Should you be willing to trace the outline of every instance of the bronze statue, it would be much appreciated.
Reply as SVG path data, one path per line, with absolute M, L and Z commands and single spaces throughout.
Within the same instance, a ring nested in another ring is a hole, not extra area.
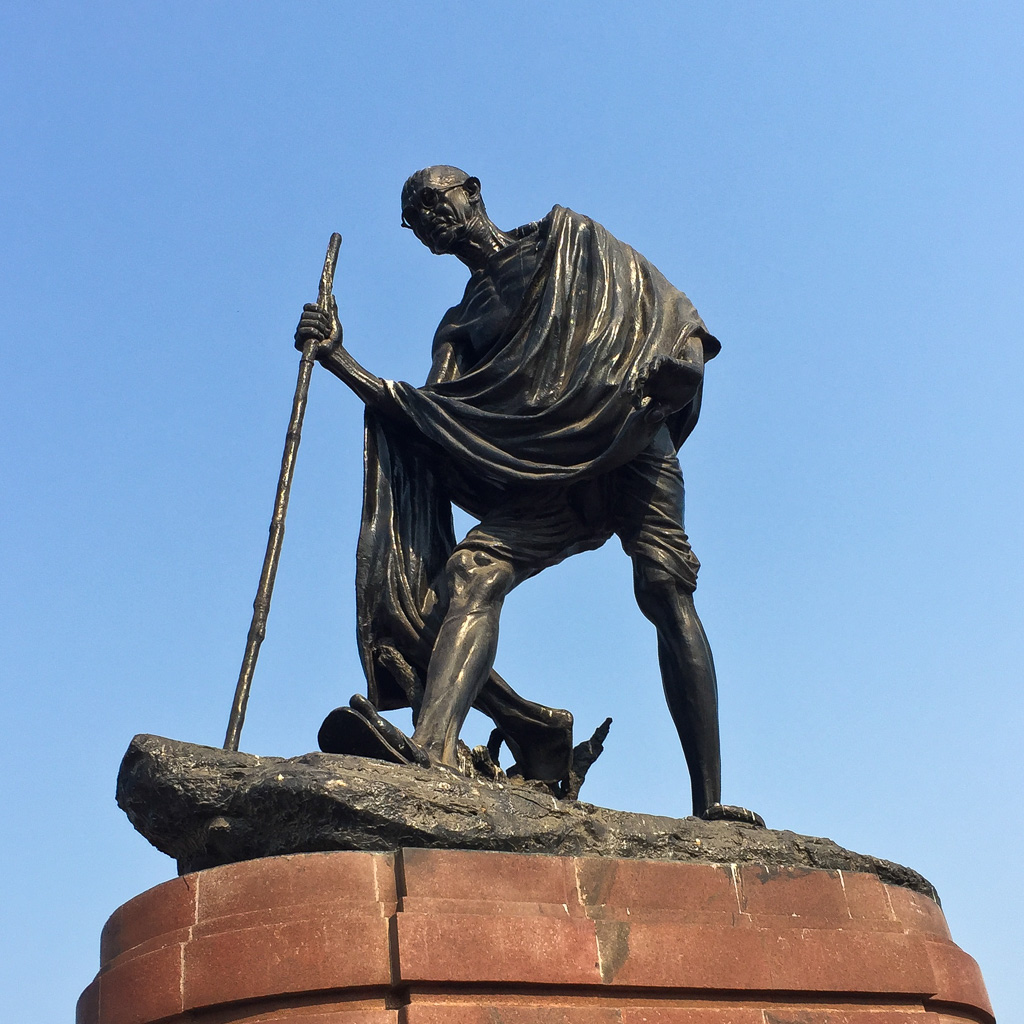
M 644 258 L 587 217 L 557 206 L 543 220 L 506 232 L 488 218 L 477 179 L 452 166 L 433 166 L 411 175 L 402 191 L 402 222 L 432 253 L 456 255 L 471 273 L 462 301 L 445 314 L 434 336 L 432 370 L 424 387 L 383 380 L 365 370 L 344 347 L 334 298 L 305 306 L 295 335 L 298 348 L 316 340 L 317 359 L 351 388 L 366 405 L 364 505 L 357 556 L 358 635 L 369 695 L 329 715 L 320 732 L 321 749 L 413 763 L 455 765 L 458 735 L 471 705 L 490 715 L 526 777 L 565 784 L 571 752 L 571 714 L 522 699 L 493 669 L 502 601 L 517 584 L 572 554 L 598 547 L 615 534 L 632 560 L 636 601 L 656 628 L 663 687 L 690 773 L 694 814 L 753 821 L 751 812 L 720 804 L 720 756 L 716 677 L 710 648 L 692 600 L 699 566 L 683 528 L 683 481 L 676 454 L 698 419 L 705 363 L 721 350 L 688 299 Z M 376 712 L 411 705 L 416 731 L 408 738 Z M 453 502 L 480 521 L 456 544 L 450 515 Z

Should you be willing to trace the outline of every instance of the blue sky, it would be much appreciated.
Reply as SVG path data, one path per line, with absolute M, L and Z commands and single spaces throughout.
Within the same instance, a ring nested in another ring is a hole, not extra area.
M 5 741 L 3 1018 L 63 1022 L 96 968 L 99 927 L 117 904 L 171 876 L 174 865 L 135 834 L 112 800 L 118 760 L 136 731 L 217 745 L 222 738 L 263 551 L 297 360 L 290 339 L 302 303 L 313 298 L 329 232 L 345 235 L 335 288 L 350 350 L 378 375 L 421 382 L 436 320 L 460 296 L 466 273 L 456 261 L 434 258 L 399 227 L 399 189 L 415 168 L 454 162 L 480 177 L 493 219 L 509 228 L 564 204 L 598 219 L 685 289 L 724 348 L 709 368 L 702 421 L 683 451 L 688 531 L 703 566 L 697 600 L 719 667 L 726 800 L 757 808 L 771 824 L 915 866 L 938 886 L 955 939 L 980 962 L 1002 1024 L 1016 1021 L 1024 910 L 1013 867 L 1021 845 L 1022 517 L 1022 53 L 1024 14 L 1012 3 L 545 3 L 27 3 L 11 0 L 0 13 L 0 185 L 4 515 L 0 633 Z M 660 693 L 652 629 L 633 606 L 628 559 L 611 544 L 528 581 L 506 604 L 498 668 L 526 694 L 574 711 L 582 734 L 611 714 L 612 734 L 583 794 L 607 806 L 678 815 L 689 811 L 684 765 Z M 279 579 L 241 747 L 262 754 L 296 755 L 312 748 L 322 715 L 363 687 L 354 646 L 352 574 L 361 485 L 361 408 L 337 379 L 314 377 Z M 466 738 L 480 741 L 487 725 L 474 719 Z

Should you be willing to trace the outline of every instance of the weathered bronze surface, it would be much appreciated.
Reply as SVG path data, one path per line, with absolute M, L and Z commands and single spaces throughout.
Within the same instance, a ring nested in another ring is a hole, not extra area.
M 477 764 L 463 765 L 463 771 L 392 765 L 365 758 L 319 753 L 288 759 L 233 752 L 147 735 L 135 736 L 121 763 L 116 799 L 136 829 L 158 849 L 177 859 L 180 873 L 260 857 L 333 850 L 458 849 L 716 863 L 755 863 L 770 867 L 820 868 L 876 874 L 880 879 L 937 898 L 933 887 L 920 874 L 899 864 L 846 850 L 831 840 L 757 827 L 751 823 L 672 818 L 607 809 L 580 801 L 555 799 L 537 783 L 487 776 L 480 750 L 462 752 Z
M 299 349 L 316 342 L 316 358 L 365 402 L 365 484 L 357 560 L 358 637 L 369 697 L 331 713 L 320 732 L 321 749 L 423 766 L 456 765 L 459 733 L 471 705 L 495 721 L 493 744 L 507 743 L 523 776 L 568 792 L 572 758 L 572 715 L 522 699 L 493 669 L 502 600 L 521 582 L 570 555 L 600 546 L 614 534 L 632 560 L 636 601 L 656 628 L 663 688 L 690 772 L 693 808 L 696 815 L 750 821 L 750 812 L 722 806 L 717 687 L 712 654 L 692 599 L 699 566 L 683 528 L 683 483 L 676 452 L 698 422 L 705 364 L 721 349 L 689 300 L 648 261 L 593 220 L 558 206 L 539 221 L 505 232 L 488 218 L 478 180 L 451 166 L 433 166 L 410 176 L 402 191 L 402 222 L 432 253 L 455 255 L 471 272 L 462 300 L 445 314 L 433 338 L 433 365 L 424 387 L 380 379 L 363 368 L 345 348 L 334 297 L 305 306 L 295 336 Z M 409 738 L 375 712 L 410 705 L 416 730 Z M 453 502 L 480 522 L 456 544 L 451 513 Z

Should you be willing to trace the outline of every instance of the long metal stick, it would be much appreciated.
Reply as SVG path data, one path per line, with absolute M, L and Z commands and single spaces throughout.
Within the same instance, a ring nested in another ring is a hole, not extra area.
M 267 619 L 283 541 L 290 490 L 312 372 L 319 343 L 316 339 L 310 339 L 304 345 L 299 365 L 298 375 L 284 448 L 268 542 L 256 596 L 253 603 L 253 613 L 232 706 L 223 749 L 237 751 L 252 681 L 260 647 L 265 636 Z M 318 305 L 329 305 L 341 238 L 340 234 L 334 233 L 331 237 L 323 267 L 318 294 Z

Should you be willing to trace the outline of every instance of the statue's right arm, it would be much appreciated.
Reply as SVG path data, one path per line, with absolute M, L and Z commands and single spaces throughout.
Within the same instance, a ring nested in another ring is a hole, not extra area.
M 432 359 L 432 364 L 426 384 L 436 384 L 456 379 L 460 374 L 454 348 L 450 341 L 440 341 L 435 338 Z
M 384 382 L 364 368 L 342 345 L 342 329 L 337 316 L 337 307 L 332 296 L 331 307 L 327 309 L 316 304 L 306 304 L 295 333 L 295 346 L 301 350 L 307 341 L 315 338 L 319 343 L 316 359 L 327 369 L 340 379 L 370 407 L 380 406 L 385 402 L 386 392 Z
M 318 361 L 327 369 L 349 386 L 367 406 L 375 407 L 383 404 L 386 396 L 384 381 L 370 373 L 345 349 L 339 342 L 326 351 L 318 354 Z

